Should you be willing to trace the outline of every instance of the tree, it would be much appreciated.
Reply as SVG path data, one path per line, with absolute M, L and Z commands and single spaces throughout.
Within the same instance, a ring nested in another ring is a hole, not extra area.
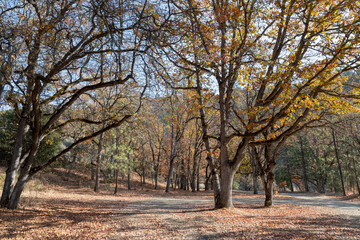
M 14 111 L 10 110 L 7 110 L 0 112 L 0 120 L 1 124 L 0 129 L 0 154 L 1 156 L 0 161 L 6 166 L 11 163 L 11 144 L 15 141 L 16 129 L 16 117 Z M 36 164 L 40 164 L 44 162 L 49 157 L 54 156 L 62 150 L 64 146 L 61 140 L 61 131 L 55 131 L 45 137 L 43 142 L 40 144 L 39 149 L 36 160 Z M 31 133 L 28 133 L 25 137 L 25 145 L 29 144 L 29 137 Z
M 349 133 L 350 139 L 354 140 L 352 141 L 347 141 L 347 144 L 350 144 L 349 148 L 354 151 L 347 151 L 347 156 L 348 160 L 350 160 L 352 164 L 352 170 L 354 177 L 354 182 L 355 182 L 358 193 L 360 196 L 360 178 L 359 169 L 360 163 L 359 165 L 358 157 L 360 152 L 359 147 L 360 143 L 359 132 L 360 134 L 358 122 L 354 121 L 350 122 L 348 120 L 347 125 L 347 129 L 350 130 L 350 135 Z
M 178 149 L 180 141 L 182 140 L 187 123 L 188 117 L 187 109 L 182 98 L 176 95 L 168 97 L 170 98 L 170 112 L 168 117 L 169 121 L 170 129 L 170 147 L 169 166 L 169 170 L 168 174 L 166 187 L 165 191 L 168 192 L 170 191 L 170 185 L 173 173 L 175 160 L 178 156 Z
M 303 181 L 306 193 L 307 192 L 309 192 L 308 179 L 307 174 L 307 170 L 306 168 L 307 166 L 305 158 L 304 148 L 304 144 L 302 136 L 299 136 L 299 140 L 301 152 L 301 161 L 303 177 Z
M 301 180 L 303 174 L 304 161 L 308 177 L 307 182 L 310 191 L 316 191 L 320 193 L 333 192 L 340 192 L 343 194 L 350 190 L 357 189 L 357 165 L 356 157 L 358 153 L 357 144 L 352 137 L 357 134 L 357 129 L 354 127 L 358 121 L 358 116 L 352 112 L 351 114 L 336 116 L 332 115 L 331 118 L 324 119 L 323 124 L 316 128 L 306 129 L 292 137 L 291 141 L 284 144 L 282 153 L 278 159 L 280 168 L 277 169 L 277 181 L 280 182 L 286 180 L 287 182 L 291 181 L 297 185 L 298 189 L 305 190 L 305 186 Z M 286 157 L 286 162 L 282 160 Z M 302 141 L 298 141 L 301 137 Z
M 203 146 L 204 144 L 202 140 L 203 138 L 201 132 L 199 121 L 195 121 L 195 122 L 192 127 L 194 128 L 193 130 L 195 133 L 194 142 L 192 143 L 194 150 L 193 148 L 193 153 L 192 157 L 193 161 L 193 166 L 191 176 L 191 186 L 192 192 L 195 192 L 197 187 L 197 191 L 199 191 L 199 177 L 200 179 L 199 172 L 201 160 L 201 154 L 203 151 Z
M 2 164 L 4 164 L 10 162 L 11 158 L 11 144 L 14 140 L 14 136 L 16 131 L 16 126 L 13 124 L 16 119 L 15 115 L 13 111 L 1 111 L 0 114 L 0 120 L 2 124 L 1 123 L 0 130 L 0 153 L 1 157 L 0 160 Z
M 141 53 L 147 50 L 150 46 L 145 42 L 145 38 L 150 37 L 153 25 L 143 23 L 146 18 L 146 3 L 129 1 L 100 1 L 64 0 L 62 1 L 14 1 L 12 6 L 2 5 L 8 8 L 2 10 L 2 17 L 4 25 L 13 26 L 12 21 L 16 22 L 15 40 L 13 44 L 19 53 L 7 83 L 10 89 L 7 95 L 8 101 L 15 111 L 18 122 L 11 163 L 8 168 L 1 199 L 1 206 L 13 209 L 17 207 L 20 196 L 25 185 L 33 175 L 52 163 L 77 145 L 87 140 L 100 135 L 110 129 L 119 126 L 128 119 L 137 111 L 138 107 L 127 109 L 120 115 L 116 115 L 102 123 L 102 127 L 76 141 L 58 154 L 39 165 L 34 164 L 40 144 L 48 134 L 67 125 L 71 122 L 95 123 L 93 120 L 75 118 L 69 119 L 61 119 L 65 112 L 83 95 L 95 90 L 130 83 L 139 76 L 135 70 Z M 24 145 L 25 134 L 30 130 L 31 136 L 29 147 Z M 103 70 L 99 61 L 102 57 L 111 67 Z M 41 122 L 42 116 L 46 116 L 46 121 Z M 103 71 L 103 79 L 99 74 Z M 139 92 L 136 97 L 142 97 Z
M 203 88 L 196 79 L 206 82 L 216 95 L 217 102 L 214 107 L 218 110 L 218 130 L 215 137 L 218 141 L 220 152 L 220 183 L 215 176 L 213 183 L 214 187 L 215 208 L 232 208 L 232 183 L 234 175 L 241 163 L 248 145 L 268 145 L 283 141 L 307 123 L 320 118 L 323 107 L 334 107 L 336 100 L 331 96 L 325 94 L 328 90 L 341 88 L 341 83 L 345 81 L 341 73 L 357 68 L 359 64 L 358 48 L 360 39 L 357 33 L 359 22 L 357 16 L 360 7 L 353 0 L 343 1 L 259 1 L 255 0 L 241 1 L 170 1 L 177 14 L 170 27 L 158 44 L 163 47 L 159 50 L 158 65 L 164 67 L 164 79 L 175 88 L 199 89 L 201 96 Z M 162 60 L 165 56 L 178 72 L 167 72 Z M 206 147 L 209 153 L 208 160 L 214 176 L 218 173 L 210 152 L 210 147 Z M 206 128 L 206 124 L 202 124 L 204 131 L 204 143 L 209 137 Z M 228 146 L 236 143 L 236 149 L 231 155 Z M 236 90 L 240 90 L 243 94 L 236 94 Z M 176 78 L 168 79 L 175 74 Z
M 3 99 L 5 87 L 10 80 L 10 79 L 18 52 L 16 51 L 18 50 L 12 42 L 16 41 L 14 33 L 19 26 L 20 22 L 18 21 L 14 21 L 10 22 L 5 20 L 4 17 L 9 9 L 10 8 L 14 7 L 10 5 L 13 3 L 8 3 L 5 1 L 1 1 L 0 3 L 2 7 L 0 7 L 0 66 L 0 108 L 4 103 Z
M 158 180 L 160 171 L 161 157 L 163 156 L 165 143 L 164 139 L 166 134 L 166 123 L 163 117 L 165 110 L 163 107 L 165 103 L 160 99 L 153 99 L 149 98 L 146 102 L 142 112 L 141 121 L 140 125 L 142 126 L 143 132 L 146 132 L 146 136 L 148 145 L 148 150 L 152 160 L 152 173 L 154 181 L 154 188 L 158 190 Z
M 112 129 L 107 134 L 108 136 L 105 140 L 103 145 L 104 151 L 103 156 L 102 154 L 104 160 L 103 165 L 103 169 L 106 170 L 115 171 L 114 175 L 114 179 L 115 185 L 114 194 L 117 194 L 118 190 L 118 178 L 119 174 L 123 175 L 130 174 L 129 169 L 132 170 L 134 165 L 130 158 L 133 154 L 133 150 L 130 145 L 131 141 L 129 132 L 131 128 L 127 125 L 129 124 L 125 124 L 120 127 Z
M 253 151 L 255 155 L 256 162 L 259 170 L 259 175 L 262 181 L 265 192 L 265 198 L 264 207 L 271 207 L 273 204 L 273 194 L 275 177 L 274 170 L 276 166 L 276 160 L 279 154 L 280 149 L 284 142 L 283 140 L 279 142 L 270 144 L 263 145 L 259 147 L 253 147 Z
M 343 196 L 346 196 L 346 192 L 345 188 L 344 179 L 342 168 L 342 165 L 340 161 L 339 152 L 336 139 L 335 133 L 333 129 L 332 130 L 332 137 L 334 146 L 335 156 L 337 161 L 340 177 L 341 181 L 342 189 Z

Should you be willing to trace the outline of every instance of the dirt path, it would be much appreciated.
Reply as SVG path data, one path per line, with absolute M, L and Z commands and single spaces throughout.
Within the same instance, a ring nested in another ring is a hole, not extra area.
M 333 199 L 325 196 L 295 195 L 277 195 L 275 202 L 275 207 L 268 209 L 262 208 L 263 198 L 260 194 L 256 196 L 246 193 L 241 193 L 234 196 L 235 210 L 211 210 L 213 203 L 212 196 L 191 197 L 190 199 L 169 197 L 149 197 L 145 199 L 130 202 L 127 209 L 132 209 L 128 216 L 127 221 L 130 230 L 125 230 L 122 236 L 135 237 L 141 239 L 259 239 L 360 239 L 360 223 L 359 204 Z M 355 234 L 344 234 L 345 229 Z
M 289 204 L 303 206 L 309 206 L 327 208 L 334 214 L 356 217 L 360 217 L 360 203 L 343 200 L 323 195 L 319 195 L 300 193 L 280 193 L 274 200 L 274 205 L 281 204 Z M 214 201 L 210 196 L 205 199 L 202 197 L 196 198 L 192 197 L 191 199 L 178 198 L 154 197 L 149 199 L 145 202 L 134 202 L 133 204 L 138 207 L 139 211 L 162 210 L 184 210 L 194 208 L 195 205 L 210 204 Z M 234 205 L 241 204 L 263 204 L 264 200 L 261 196 L 255 197 L 251 196 L 248 192 L 246 195 L 238 196 L 235 195 L 233 199 Z M 288 196 L 284 198 L 280 196 Z
M 360 221 L 360 203 L 352 202 L 339 199 L 323 195 L 319 195 L 300 193 L 281 193 L 280 196 L 288 196 L 291 198 L 282 198 L 274 200 L 274 204 L 291 204 L 296 205 L 307 206 L 324 207 L 329 208 L 329 210 L 336 214 L 348 216 L 359 217 Z M 259 198 L 248 198 L 244 197 L 238 198 L 234 197 L 234 202 L 247 203 L 253 203 L 258 204 L 263 203 L 263 199 Z

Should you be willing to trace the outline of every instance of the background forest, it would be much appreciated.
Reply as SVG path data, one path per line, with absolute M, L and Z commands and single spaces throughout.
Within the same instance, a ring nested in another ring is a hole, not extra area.
M 17 208 L 22 191 L 31 178 L 56 168 L 65 168 L 69 177 L 73 171 L 86 173 L 92 178 L 94 191 L 111 186 L 117 194 L 119 181 L 126 182 L 131 190 L 131 178 L 138 178 L 142 184 L 152 184 L 155 189 L 163 188 L 167 192 L 177 189 L 192 191 L 213 190 L 215 208 L 232 208 L 232 189 L 265 192 L 265 206 L 272 206 L 273 191 L 309 191 L 323 193 L 360 194 L 360 118 L 359 111 L 360 5 L 359 1 L 295 1 L 291 0 L 275 1 L 252 0 L 242 1 L 206 1 L 194 0 L 182 1 L 72 0 L 14 1 L 0 0 L 0 165 L 8 169 L 3 177 L 1 207 L 13 209 Z

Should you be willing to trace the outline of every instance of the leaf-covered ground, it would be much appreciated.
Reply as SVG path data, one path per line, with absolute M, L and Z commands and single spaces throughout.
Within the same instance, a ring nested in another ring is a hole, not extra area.
M 117 196 L 107 193 L 93 193 L 90 188 L 73 185 L 54 184 L 40 187 L 33 183 L 33 187 L 25 192 L 20 209 L 16 210 L 0 210 L 0 239 L 360 239 L 360 219 L 354 216 L 338 215 L 337 209 L 321 207 L 305 206 L 290 204 L 281 204 L 271 208 L 263 208 L 261 203 L 249 203 L 240 199 L 255 199 L 264 197 L 245 193 L 235 193 L 236 209 L 229 209 L 213 210 L 212 196 L 210 192 L 204 192 L 190 193 L 178 191 L 167 194 L 162 191 L 148 190 L 138 190 L 134 191 L 121 190 Z M 277 196 L 277 198 L 290 198 L 288 197 Z

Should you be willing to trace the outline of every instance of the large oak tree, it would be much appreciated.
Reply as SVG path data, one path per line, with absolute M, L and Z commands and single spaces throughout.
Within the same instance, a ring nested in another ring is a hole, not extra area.
M 6 97 L 9 105 L 15 110 L 17 117 L 17 131 L 12 153 L 12 159 L 6 172 L 6 176 L 1 199 L 1 206 L 13 209 L 17 208 L 20 196 L 25 185 L 33 175 L 41 170 L 69 151 L 78 144 L 101 134 L 109 129 L 119 126 L 136 112 L 137 108 L 127 110 L 120 114 L 115 114 L 100 123 L 94 119 L 85 119 L 77 117 L 69 118 L 64 118 L 66 111 L 79 100 L 81 96 L 95 90 L 118 85 L 135 84 L 134 80 L 139 77 L 140 55 L 148 49 L 150 45 L 145 40 L 151 36 L 152 25 L 143 23 L 148 19 L 146 10 L 149 6 L 147 1 L 104 1 L 100 0 L 92 1 L 75 0 L 47 1 L 18 0 L 18 1 L 1 1 L 1 10 L 2 26 L 6 26 L 6 32 L 13 34 L 11 45 L 17 50 L 17 54 L 12 56 L 13 60 L 11 71 L 6 73 Z M 34 164 L 40 144 L 48 134 L 73 122 L 82 122 L 102 126 L 91 133 L 78 139 L 58 154 L 37 165 Z M 29 141 L 25 141 L 25 135 L 29 135 Z M 141 85 L 141 81 L 137 81 L 137 85 Z
M 179 88 L 197 89 L 200 97 L 199 105 L 206 86 L 216 94 L 217 103 L 213 107 L 218 110 L 218 126 L 215 136 L 210 136 L 207 132 L 205 105 L 201 107 L 200 115 L 203 120 L 204 141 L 211 139 L 217 139 L 220 150 L 220 172 L 217 171 L 210 147 L 208 147 L 208 160 L 215 176 L 220 173 L 219 177 L 214 178 L 215 208 L 232 207 L 232 185 L 233 177 L 245 155 L 245 150 L 248 145 L 267 145 L 282 141 L 307 123 L 315 120 L 321 116 L 323 105 L 334 107 L 336 99 L 324 93 L 332 89 L 340 89 L 345 79 L 341 73 L 359 67 L 360 22 L 358 17 L 360 10 L 359 2 L 354 0 L 336 1 L 320 0 L 316 1 L 274 0 L 241 0 L 237 1 L 221 0 L 194 0 L 180 1 L 171 1 L 175 18 L 173 19 L 168 31 L 163 33 L 165 37 L 158 43 L 161 48 L 156 63 L 163 68 L 164 79 L 174 87 Z M 178 70 L 167 71 L 167 66 L 171 65 Z M 228 147 L 235 144 L 237 146 L 234 152 Z

